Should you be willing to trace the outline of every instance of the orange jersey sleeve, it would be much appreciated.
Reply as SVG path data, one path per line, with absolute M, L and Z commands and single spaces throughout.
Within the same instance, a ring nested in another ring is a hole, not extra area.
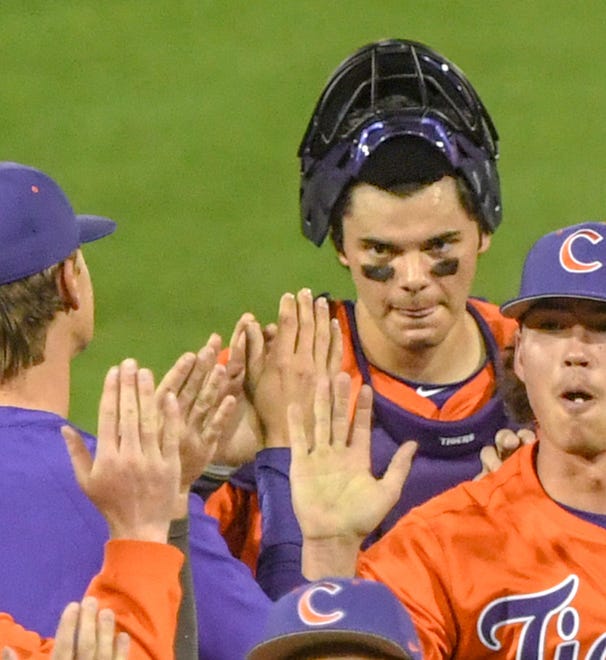
M 13 620 L 11 616 L 6 613 L 0 613 L 0 650 L 5 646 L 11 647 L 17 654 L 18 658 L 30 658 L 33 660 L 46 659 L 50 658 L 54 644 L 54 639 L 42 639 L 37 633 L 27 630 Z
M 131 647 L 129 656 L 130 660 L 166 660 L 172 658 L 177 615 L 181 596 L 179 572 L 183 562 L 183 554 L 171 545 L 138 541 L 114 540 L 106 544 L 104 564 L 101 571 L 91 582 L 85 594 L 99 599 L 99 608 L 111 608 L 116 614 L 117 628 L 128 633 L 131 638 Z M 7 646 L 12 647 L 20 658 L 42 659 L 51 657 L 54 640 L 41 638 L 34 632 L 26 630 L 5 613 L 0 613 L 0 648 Z

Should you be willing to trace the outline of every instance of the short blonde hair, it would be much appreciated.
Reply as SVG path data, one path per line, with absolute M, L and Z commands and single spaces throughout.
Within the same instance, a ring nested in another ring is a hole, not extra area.
M 58 312 L 66 308 L 57 284 L 57 274 L 65 262 L 61 262 L 50 267 L 41 272 L 4 285 L 0 286 L 0 383 L 11 380 L 24 370 L 43 361 L 48 328 Z M 74 260 L 77 253 L 73 253 L 68 259 Z

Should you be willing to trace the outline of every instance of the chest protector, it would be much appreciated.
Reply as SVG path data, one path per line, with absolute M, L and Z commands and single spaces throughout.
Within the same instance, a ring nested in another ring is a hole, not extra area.
M 469 417 L 454 421 L 428 419 L 410 412 L 374 390 L 373 399 L 373 423 L 371 444 L 372 466 L 374 475 L 381 478 L 398 447 L 408 440 L 418 441 L 418 448 L 407 480 L 400 499 L 378 528 L 366 541 L 365 546 L 372 544 L 393 526 L 402 515 L 415 506 L 463 481 L 471 479 L 481 471 L 480 450 L 486 445 L 493 444 L 496 432 L 502 428 L 519 428 L 507 415 L 502 400 L 496 391 L 486 404 Z M 491 364 L 498 379 L 502 369 L 498 346 L 488 325 L 481 315 L 471 304 L 468 309 L 478 325 L 486 347 L 487 363 L 484 368 Z M 345 305 L 357 367 L 365 383 L 372 386 L 369 364 L 364 355 L 356 327 L 353 302 L 346 300 Z

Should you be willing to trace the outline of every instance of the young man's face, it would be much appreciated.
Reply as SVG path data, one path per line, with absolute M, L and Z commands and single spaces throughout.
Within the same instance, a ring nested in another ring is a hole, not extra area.
M 454 178 L 446 177 L 407 197 L 401 197 L 367 184 L 359 184 L 352 192 L 350 205 L 343 219 L 343 252 L 339 257 L 341 262 L 349 267 L 357 292 L 356 315 L 359 333 L 365 346 L 371 344 L 379 351 L 381 345 L 389 344 L 391 349 L 421 352 L 441 344 L 455 328 L 463 325 L 466 314 L 466 304 L 475 274 L 478 255 L 489 247 L 491 236 L 481 233 L 478 225 L 461 206 Z
M 515 370 L 519 378 L 525 383 L 529 400 L 539 424 L 540 437 L 567 453 L 591 456 L 606 451 L 606 303 L 580 300 L 557 299 L 535 304 L 525 316 L 516 347 Z

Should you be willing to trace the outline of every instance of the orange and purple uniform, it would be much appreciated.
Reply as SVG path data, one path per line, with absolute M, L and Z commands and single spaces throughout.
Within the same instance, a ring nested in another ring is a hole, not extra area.
M 477 475 L 481 470 L 479 454 L 482 447 L 493 442 L 497 429 L 515 426 L 508 417 L 496 389 L 496 380 L 501 367 L 499 351 L 512 343 L 517 323 L 502 316 L 495 305 L 476 299 L 469 299 L 468 308 L 483 336 L 487 357 L 485 364 L 465 381 L 448 386 L 425 386 L 444 398 L 440 403 L 420 393 L 419 388 L 371 365 L 365 357 L 357 331 L 353 303 L 349 301 L 331 302 L 332 314 L 339 320 L 343 336 L 343 369 L 351 375 L 355 395 L 363 383 L 369 383 L 374 391 L 372 440 L 371 445 L 373 471 L 376 476 L 382 475 L 398 447 L 409 439 L 416 439 L 419 445 L 413 466 L 400 500 L 381 525 L 367 541 L 367 546 L 384 534 L 407 511 L 441 492 Z M 234 555 L 254 567 L 260 543 L 261 529 L 256 482 L 251 466 L 247 466 L 228 483 L 210 496 L 206 503 L 206 512 L 218 519 L 221 531 Z M 279 471 L 288 474 L 288 454 L 279 450 L 264 450 L 264 467 Z
M 386 583 L 407 608 L 418 632 L 427 660 L 442 658 L 474 658 L 592 660 L 606 657 L 606 563 L 606 529 L 567 510 L 549 498 L 544 491 L 534 470 L 534 446 L 527 446 L 515 453 L 500 470 L 479 481 L 465 483 L 411 511 L 383 538 L 359 557 L 358 575 Z
M 167 660 L 173 657 L 173 648 L 177 616 L 181 595 L 179 572 L 183 562 L 183 554 L 171 545 L 138 541 L 114 540 L 106 544 L 105 558 L 102 570 L 91 582 L 85 594 L 98 599 L 99 608 L 110 608 L 115 612 L 117 629 L 128 633 L 132 639 L 129 656 L 130 660 Z M 7 613 L 0 613 L 0 649 L 6 646 L 12 647 L 20 658 L 42 659 L 51 657 L 55 640 L 41 638 L 37 633 L 27 630 L 17 623 Z

